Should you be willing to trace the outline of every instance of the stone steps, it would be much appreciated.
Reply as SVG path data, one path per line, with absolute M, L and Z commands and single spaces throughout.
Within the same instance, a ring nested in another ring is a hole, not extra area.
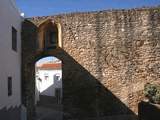
M 56 97 L 47 96 L 41 95 L 40 96 L 40 101 L 37 103 L 42 105 L 47 103 L 48 104 L 57 104 L 57 100 Z

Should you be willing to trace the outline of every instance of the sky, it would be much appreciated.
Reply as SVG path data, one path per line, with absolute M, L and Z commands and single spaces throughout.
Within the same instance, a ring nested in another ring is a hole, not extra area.
M 17 5 L 21 12 L 24 13 L 26 17 L 41 16 L 54 15 L 64 13 L 76 12 L 93 11 L 101 10 L 114 9 L 125 9 L 141 7 L 147 6 L 156 6 L 160 5 L 160 0 L 16 0 Z
M 41 59 L 36 62 L 36 66 L 42 65 L 42 64 L 50 62 L 58 62 L 56 61 L 62 62 L 60 61 L 59 60 L 59 59 L 53 56 L 48 56 L 50 57 L 45 57 Z

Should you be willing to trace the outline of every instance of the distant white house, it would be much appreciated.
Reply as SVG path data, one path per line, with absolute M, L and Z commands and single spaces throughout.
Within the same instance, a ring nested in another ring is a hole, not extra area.
M 20 16 L 20 12 L 18 10 L 15 5 L 15 1 L 13 0 L 0 0 L 0 56 L 1 54 L 0 61 L 0 120 L 14 120 L 12 119 L 19 120 L 20 118 L 20 114 L 19 114 L 21 102 L 21 24 L 23 20 L 24 19 Z M 12 118 L 9 117 L 12 116 Z
M 36 88 L 35 86 L 36 90 L 34 91 L 36 91 L 35 96 L 36 94 L 36 102 L 39 101 L 39 95 L 55 97 L 59 99 L 63 98 L 62 97 L 62 75 L 61 62 L 57 62 L 59 63 L 47 63 L 43 64 L 40 66 L 36 67 Z

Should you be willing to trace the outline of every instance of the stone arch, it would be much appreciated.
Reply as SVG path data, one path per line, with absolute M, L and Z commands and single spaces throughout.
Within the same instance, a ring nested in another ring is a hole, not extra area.
M 65 60 L 64 55 L 65 57 L 63 50 L 56 48 L 58 49 L 55 49 L 49 52 L 45 51 L 41 52 L 37 52 L 33 54 L 31 54 L 25 57 L 26 58 L 24 62 L 23 61 L 23 66 L 22 87 L 23 87 L 22 100 L 23 105 L 26 107 L 27 111 L 27 120 L 32 120 L 35 115 L 36 115 L 35 112 L 35 101 L 34 103 L 35 99 L 35 64 L 39 59 L 49 56 L 53 56 L 59 59 L 60 61 L 61 59 L 62 65 L 62 71 L 66 67 L 63 67 L 64 63 L 64 58 Z M 64 75 L 65 71 L 64 73 L 62 72 L 62 76 L 64 76 L 66 75 Z M 62 85 L 64 81 L 63 78 L 63 77 L 62 78 Z M 63 97 L 63 92 L 62 95 Z M 62 101 L 63 103 L 63 98 Z
M 59 48 L 57 47 L 62 48 L 62 35 L 61 24 L 57 22 L 50 19 L 48 19 L 44 21 L 38 25 L 38 32 L 37 47 L 39 51 L 44 51 L 42 50 L 51 48 L 52 49 L 57 48 Z
M 35 59 L 32 61 L 35 63 L 42 58 L 50 56 L 53 56 L 61 60 L 63 64 L 63 60 L 62 56 L 58 55 L 61 51 L 62 53 L 62 50 L 60 49 L 55 49 L 50 52 L 44 52 L 46 51 L 35 54 Z
M 22 29 L 23 29 L 22 34 L 22 85 L 22 101 L 23 105 L 27 108 L 27 120 L 33 120 L 35 115 L 35 96 L 34 92 L 35 88 L 34 74 L 35 72 L 34 63 L 39 59 L 45 56 L 54 56 L 61 60 L 62 62 L 62 73 L 63 79 L 62 77 L 63 91 L 63 100 L 62 98 L 63 110 L 65 112 L 69 112 L 69 114 L 71 114 L 73 118 L 78 116 L 77 115 L 76 113 L 75 115 L 73 110 L 72 112 L 72 108 L 78 108 L 78 111 L 79 117 L 87 115 L 90 116 L 95 116 L 96 114 L 96 106 L 95 108 L 96 101 L 95 99 L 97 94 L 96 87 L 98 83 L 96 79 L 80 64 L 74 59 L 68 51 L 64 48 L 57 47 L 51 50 L 46 50 L 42 49 L 40 50 L 36 48 L 36 43 L 39 30 L 39 27 L 34 24 L 30 21 L 25 21 L 23 22 Z M 63 115 L 63 117 L 67 117 L 68 116 Z M 42 23 L 45 24 L 46 22 Z
M 40 56 L 36 56 L 34 63 L 35 63 L 35 82 L 35 102 L 36 108 L 39 108 L 40 105 L 49 104 L 47 105 L 60 104 L 58 105 L 62 106 L 63 92 L 63 86 L 62 82 L 63 78 L 62 73 L 63 73 L 62 68 L 62 60 L 58 57 L 60 56 L 55 57 L 55 54 L 53 57 L 53 54 L 41 54 Z M 52 101 L 47 101 L 50 103 L 48 104 L 45 100 L 45 102 L 42 100 L 49 97 L 52 98 Z M 47 66 L 54 67 L 52 66 L 56 65 L 56 68 L 52 68 L 46 69 L 44 68 L 49 68 L 45 66 Z M 45 114 L 47 113 L 42 113 Z M 52 57 L 52 61 L 51 59 Z M 48 61 L 45 61 L 46 60 Z M 54 61 L 55 60 L 57 61 Z
M 22 87 L 22 104 L 26 107 L 27 111 L 27 120 L 31 120 L 34 119 L 35 113 L 35 101 L 34 103 L 35 97 L 35 91 L 34 93 L 35 87 L 35 79 L 34 81 L 35 75 L 35 64 L 37 60 L 47 56 L 54 56 L 62 61 L 62 65 L 64 60 L 63 50 L 61 49 L 62 45 L 61 32 L 61 27 L 60 23 L 54 22 L 55 26 L 56 25 L 58 32 L 58 40 L 57 45 L 55 48 L 48 50 L 43 48 L 44 44 L 43 45 L 43 41 L 41 41 L 40 50 L 37 45 L 39 42 L 40 44 L 39 38 L 38 40 L 40 29 L 44 30 L 42 29 L 48 24 L 52 24 L 53 20 L 48 19 L 38 25 L 35 24 L 28 20 L 24 20 L 23 24 L 22 25 L 22 83 L 21 81 Z M 41 36 L 42 38 L 44 37 L 42 36 Z M 62 81 L 63 83 L 63 78 Z M 63 67 L 62 68 L 63 70 Z

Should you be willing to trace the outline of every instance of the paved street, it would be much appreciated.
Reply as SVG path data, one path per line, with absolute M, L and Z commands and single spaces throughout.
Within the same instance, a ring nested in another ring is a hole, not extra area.
M 55 110 L 51 108 L 42 107 L 38 107 L 37 110 L 37 120 L 62 120 L 62 116 L 64 114 L 60 111 Z
M 37 116 L 37 120 L 62 120 L 63 113 L 62 110 L 62 106 L 60 105 L 51 105 L 50 107 L 44 106 L 39 106 L 36 108 Z M 55 106 L 55 110 L 54 108 Z
M 62 120 L 63 114 L 63 106 L 60 104 L 58 104 L 56 98 L 44 96 L 40 96 L 40 101 L 39 101 L 37 106 L 36 109 L 37 120 Z

